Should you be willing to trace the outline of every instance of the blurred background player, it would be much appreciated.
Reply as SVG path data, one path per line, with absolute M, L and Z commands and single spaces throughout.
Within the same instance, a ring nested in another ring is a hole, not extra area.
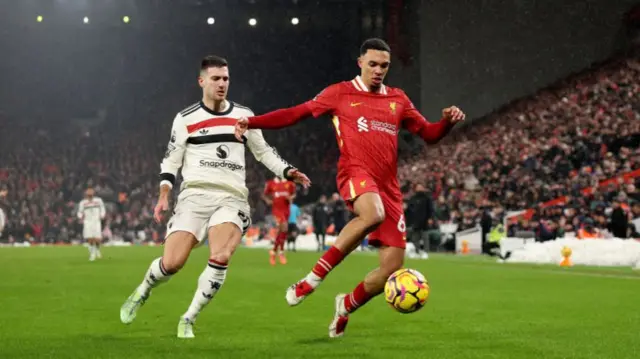
M 105 205 L 102 199 L 96 196 L 93 188 L 88 188 L 85 192 L 85 198 L 81 201 L 79 203 L 77 214 L 79 220 L 83 227 L 83 238 L 87 240 L 89 251 L 89 260 L 93 261 L 102 257 L 100 249 L 100 245 L 102 240 L 102 220 L 104 220 L 106 213 Z
M 120 320 L 127 325 L 134 320 L 138 310 L 146 301 L 154 287 L 168 280 L 184 266 L 192 250 L 207 236 L 209 245 L 209 257 L 207 265 L 199 277 L 193 299 L 187 310 L 179 319 L 176 335 L 180 338 L 194 338 L 193 326 L 199 313 L 214 297 L 224 284 L 230 259 L 251 223 L 246 178 L 245 145 L 257 159 L 276 175 L 294 179 L 306 186 L 309 182 L 305 175 L 299 172 L 280 157 L 265 141 L 260 131 L 251 131 L 237 141 L 233 134 L 236 118 L 253 114 L 251 109 L 226 100 L 230 80 L 227 60 L 217 56 L 206 56 L 201 63 L 198 82 L 202 90 L 202 100 L 178 113 L 174 119 L 171 135 L 165 156 L 161 164 L 159 199 L 154 211 L 155 220 L 161 223 L 169 206 L 169 197 L 180 169 L 183 180 L 173 214 L 168 223 L 163 256 L 153 260 L 142 282 L 127 299 L 120 309 Z
M 350 252 L 357 248 L 369 233 L 369 244 L 379 247 L 379 267 L 368 274 L 350 294 L 338 294 L 335 299 L 335 316 L 329 327 L 329 337 L 343 336 L 348 321 L 349 315 L 374 297 L 383 292 L 385 283 L 390 274 L 402 267 L 406 243 L 406 226 L 403 213 L 402 196 L 397 178 L 398 133 L 401 126 L 418 135 L 428 143 L 435 143 L 445 136 L 456 123 L 464 119 L 464 113 L 455 106 L 443 109 L 441 122 L 431 124 L 416 109 L 402 90 L 385 86 L 383 81 L 390 67 L 391 51 L 388 44 L 380 39 L 368 39 L 361 45 L 358 65 L 361 69 L 361 74 L 350 81 L 346 81 L 329 86 L 312 100 L 291 108 L 278 110 L 259 116 L 239 120 L 236 126 L 236 137 L 240 136 L 249 128 L 283 128 L 310 116 L 317 117 L 327 113 L 332 115 L 340 156 L 338 164 L 337 185 L 342 196 L 356 215 L 339 234 L 334 245 L 320 258 L 310 273 L 287 290 L 286 301 L 292 306 L 300 304 Z
M 317 251 L 324 251 L 325 243 L 327 227 L 329 226 L 329 216 L 330 210 L 327 204 L 327 199 L 326 195 L 321 195 L 318 201 L 313 208 L 312 216 L 314 232 L 318 245 Z
M 3 207 L 4 198 L 7 196 L 8 191 L 4 189 L 0 191 L 0 239 L 2 239 L 3 232 L 5 228 L 8 221 L 4 210 Z
M 296 241 L 299 234 L 298 220 L 302 213 L 298 205 L 291 203 L 290 208 L 290 214 L 288 220 L 287 250 L 296 251 Z
M 272 209 L 272 215 L 276 222 L 278 229 L 273 248 L 270 252 L 270 265 L 276 265 L 276 256 L 278 256 L 281 264 L 286 264 L 286 257 L 284 253 L 284 247 L 287 237 L 290 212 L 290 206 L 296 195 L 296 184 L 290 181 L 277 178 L 267 181 L 263 194 L 263 199 Z

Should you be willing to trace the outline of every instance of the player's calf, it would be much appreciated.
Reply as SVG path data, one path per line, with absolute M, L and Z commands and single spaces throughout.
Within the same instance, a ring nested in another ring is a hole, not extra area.
M 241 241 L 242 233 L 239 227 L 233 223 L 224 222 L 220 224 L 215 225 L 209 229 L 210 258 L 206 267 L 199 277 L 196 291 L 189 307 L 185 313 L 181 317 L 178 328 L 178 337 L 183 338 L 189 338 L 193 337 L 193 327 L 198 315 L 211 300 L 212 300 L 222 287 L 225 281 L 229 261 L 234 252 Z
M 225 280 L 228 266 L 228 262 L 219 261 L 213 258 L 211 258 L 198 280 L 197 290 L 189 307 L 182 317 L 183 319 L 187 319 L 192 322 L 195 322 L 197 316 L 202 310 L 214 297 L 223 285 Z
M 122 322 L 126 324 L 131 323 L 135 318 L 140 307 L 144 304 L 151 293 L 152 289 L 169 280 L 171 276 L 179 271 L 185 264 L 191 250 L 198 242 L 191 233 L 182 231 L 171 233 L 165 242 L 163 257 L 157 258 L 150 265 L 141 283 L 127 299 L 120 309 L 120 317 Z
M 154 259 L 151 264 L 145 275 L 143 281 L 125 301 L 120 310 L 120 318 L 123 323 L 128 324 L 132 322 L 136 318 L 138 309 L 143 306 L 151 293 L 151 289 L 164 282 L 168 281 L 172 274 L 168 272 L 164 267 L 162 257 Z
M 395 247 L 385 247 L 380 249 L 379 253 L 380 259 L 380 267 L 367 274 L 364 280 L 357 285 L 352 292 L 345 297 L 344 304 L 345 308 L 348 313 L 352 313 L 375 297 L 383 292 L 385 284 L 389 276 L 403 266 L 404 256 L 404 249 Z

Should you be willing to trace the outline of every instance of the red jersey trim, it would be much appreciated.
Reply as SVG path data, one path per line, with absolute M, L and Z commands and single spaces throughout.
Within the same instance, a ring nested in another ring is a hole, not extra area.
M 235 126 L 237 119 L 233 118 L 225 117 L 217 117 L 209 119 L 187 126 L 187 132 L 190 134 L 198 130 L 205 128 L 220 126 Z

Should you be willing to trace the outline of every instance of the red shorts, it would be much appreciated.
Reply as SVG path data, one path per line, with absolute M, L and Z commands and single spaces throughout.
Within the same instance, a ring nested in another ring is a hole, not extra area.
M 272 215 L 276 221 L 279 226 L 283 223 L 288 223 L 288 220 L 290 215 L 290 211 L 288 210 L 279 210 L 273 209 L 272 211 Z
M 384 184 L 379 185 L 370 176 L 364 175 L 350 177 L 338 177 L 338 186 L 340 194 L 346 202 L 350 210 L 353 210 L 353 203 L 357 197 L 365 193 L 370 192 L 379 194 L 382 200 L 385 212 L 385 219 L 377 229 L 368 235 L 370 245 L 377 246 L 386 246 L 402 248 L 406 248 L 406 227 L 403 209 L 402 194 L 397 186 Z

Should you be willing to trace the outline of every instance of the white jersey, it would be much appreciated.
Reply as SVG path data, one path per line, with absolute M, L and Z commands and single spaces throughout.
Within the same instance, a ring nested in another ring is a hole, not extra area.
M 79 203 L 77 215 L 79 219 L 82 219 L 85 226 L 88 224 L 100 224 L 102 219 L 104 219 L 106 212 L 104 203 L 101 198 L 94 196 L 91 200 L 87 199 L 84 199 Z
M 0 208 L 0 235 L 1 235 L 6 225 L 7 220 L 4 212 L 2 208 Z
M 284 178 L 288 170 L 293 168 L 277 154 L 276 150 L 268 145 L 260 130 L 254 129 L 246 131 L 242 142 L 236 139 L 234 134 L 237 118 L 254 116 L 250 109 L 229 101 L 225 101 L 226 106 L 224 111 L 216 112 L 204 106 L 202 102 L 196 103 L 177 114 L 173 122 L 171 137 L 165 156 L 161 164 L 161 184 L 174 185 L 178 171 L 181 167 L 183 180 L 181 190 L 186 188 L 203 189 L 222 191 L 246 203 L 249 191 L 246 186 L 245 145 L 253 153 L 254 157 L 280 178 Z

